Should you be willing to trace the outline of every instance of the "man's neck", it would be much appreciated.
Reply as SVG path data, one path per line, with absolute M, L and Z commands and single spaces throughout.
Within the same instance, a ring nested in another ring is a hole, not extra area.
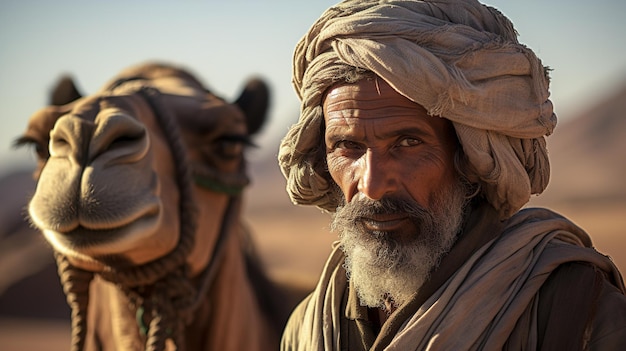
M 380 308 L 368 308 L 368 315 L 369 319 L 372 323 L 377 334 L 381 329 L 384 324 L 389 318 L 392 313 L 396 310 L 396 306 L 390 301 L 386 301 L 386 307 L 384 310 Z

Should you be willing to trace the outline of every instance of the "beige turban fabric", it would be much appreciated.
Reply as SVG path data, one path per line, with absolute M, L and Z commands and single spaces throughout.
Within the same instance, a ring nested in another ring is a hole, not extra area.
M 400 1 L 348 0 L 328 9 L 297 44 L 293 64 L 293 84 L 302 102 L 300 118 L 282 141 L 278 155 L 280 167 L 287 180 L 287 189 L 293 203 L 313 205 L 333 212 L 338 204 L 324 158 L 322 100 L 326 89 L 335 82 L 334 77 L 347 65 L 369 70 L 381 77 L 401 94 L 426 108 L 430 115 L 443 117 L 452 121 L 470 167 L 474 173 L 469 180 L 480 183 L 487 199 L 499 212 L 502 218 L 509 217 L 527 203 L 531 194 L 542 193 L 549 181 L 549 164 L 544 137 L 552 133 L 557 121 L 549 95 L 549 80 L 546 69 L 532 51 L 518 42 L 516 32 L 511 22 L 497 10 L 472 0 Z

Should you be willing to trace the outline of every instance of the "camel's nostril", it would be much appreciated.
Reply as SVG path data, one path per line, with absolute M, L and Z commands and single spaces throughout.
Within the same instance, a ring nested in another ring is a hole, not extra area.
M 52 138 L 50 142 L 49 151 L 50 149 L 50 155 L 56 157 L 68 157 L 72 155 L 72 148 L 70 143 L 66 139 L 58 138 Z
M 88 141 L 94 124 L 83 121 L 78 118 L 69 115 L 60 118 L 53 129 L 50 133 L 50 139 L 48 147 L 50 152 L 50 156 L 71 159 L 78 163 L 84 162 L 84 152 L 81 147 Z
M 89 150 L 90 150 L 89 163 L 94 162 L 99 159 L 108 164 L 112 162 L 115 164 L 130 163 L 135 162 L 144 157 L 149 147 L 149 138 L 144 127 L 134 118 L 119 111 L 114 111 L 113 113 L 101 119 L 91 140 Z
M 114 139 L 108 146 L 105 151 L 111 151 L 117 149 L 122 149 L 130 147 L 138 143 L 141 143 L 142 138 L 145 136 L 145 133 L 137 133 L 135 134 L 130 134 L 122 135 Z
M 51 147 L 58 151 L 59 151 L 66 148 L 70 148 L 72 146 L 71 145 L 66 139 L 57 137 L 55 137 L 51 139 Z

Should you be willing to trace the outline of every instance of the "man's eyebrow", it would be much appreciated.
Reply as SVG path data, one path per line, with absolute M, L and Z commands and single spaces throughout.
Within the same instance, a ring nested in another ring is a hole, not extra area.
M 415 126 L 411 127 L 400 128 L 396 129 L 390 130 L 388 132 L 383 134 L 396 135 L 403 135 L 401 134 L 408 135 L 432 135 L 434 131 L 430 127 L 422 126 L 418 127 Z
M 362 134 L 358 130 L 354 130 L 350 129 L 346 126 L 328 126 L 323 133 L 324 138 L 329 139 L 335 140 L 348 139 L 353 139 L 358 138 Z
M 403 127 L 381 130 L 377 130 L 373 137 L 377 139 L 382 139 L 398 137 L 407 136 L 411 137 L 426 138 L 434 136 L 436 133 L 430 126 L 426 125 L 420 126 Z
M 358 139 L 353 135 L 341 133 L 329 133 L 331 134 L 326 134 L 324 139 L 332 142 L 344 140 L 351 140 Z
M 379 139 L 390 138 L 402 136 L 412 136 L 425 138 L 433 136 L 435 133 L 431 128 L 424 126 L 420 127 L 414 126 L 416 127 L 410 127 L 393 129 L 386 131 L 378 131 L 376 135 L 372 138 Z M 340 127 L 336 127 L 334 128 L 328 128 L 331 130 L 325 133 L 324 138 L 325 140 L 333 142 L 343 140 L 359 141 L 365 138 L 361 133 L 348 133 Z

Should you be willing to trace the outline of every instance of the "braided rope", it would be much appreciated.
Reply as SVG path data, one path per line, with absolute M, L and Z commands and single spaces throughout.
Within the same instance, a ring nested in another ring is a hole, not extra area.
M 71 309 L 71 325 L 72 329 L 71 342 L 71 351 L 82 351 L 84 348 L 87 329 L 87 310 L 89 299 L 89 286 L 94 276 L 94 273 L 79 269 L 71 265 L 66 257 L 55 251 L 55 257 L 57 264 L 57 269 L 67 302 Z

